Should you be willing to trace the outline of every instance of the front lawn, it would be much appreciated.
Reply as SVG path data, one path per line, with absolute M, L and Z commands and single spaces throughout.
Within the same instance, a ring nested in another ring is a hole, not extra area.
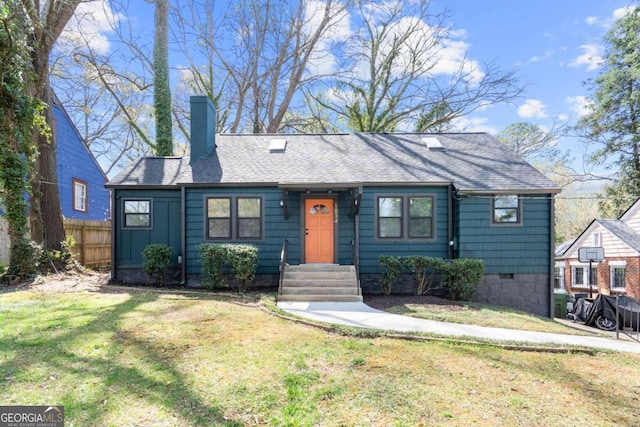
M 543 425 L 640 425 L 640 370 L 639 355 L 602 353 L 596 355 L 523 352 L 451 342 L 414 342 L 383 338 L 346 337 L 279 318 L 260 308 L 255 299 L 214 295 L 127 291 L 59 293 L 23 291 L 0 294 L 0 401 L 2 405 L 64 405 L 67 426 L 227 426 L 261 425 L 286 426 Z
M 469 324 L 481 326 L 507 328 L 511 329 L 568 334 L 590 335 L 589 333 L 579 331 L 556 322 L 552 319 L 533 315 L 529 313 L 507 307 L 470 301 L 455 301 L 429 296 L 413 296 L 397 295 L 377 296 L 365 296 L 365 302 L 371 306 L 391 313 L 431 320 L 463 324 Z M 593 335 L 598 332 L 594 328 Z

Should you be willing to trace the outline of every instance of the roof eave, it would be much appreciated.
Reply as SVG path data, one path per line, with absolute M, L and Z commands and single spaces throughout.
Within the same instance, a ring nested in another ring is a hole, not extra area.
M 522 194 L 526 195 L 533 194 L 558 194 L 563 190 L 559 188 L 544 188 L 522 189 L 468 189 L 456 187 L 459 195 L 477 195 L 500 194 Z

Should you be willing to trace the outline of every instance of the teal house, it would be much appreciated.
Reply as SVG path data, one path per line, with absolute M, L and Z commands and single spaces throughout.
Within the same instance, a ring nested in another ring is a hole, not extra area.
M 380 255 L 422 255 L 434 257 L 482 259 L 486 272 L 475 296 L 477 300 L 518 308 L 544 316 L 552 315 L 554 255 L 554 197 L 561 189 L 490 135 L 483 133 L 418 134 L 412 133 L 301 134 L 215 134 L 215 110 L 207 97 L 192 97 L 190 157 L 145 157 L 132 163 L 106 185 L 112 192 L 113 233 L 112 280 L 120 282 L 145 282 L 141 253 L 148 243 L 165 243 L 175 248 L 175 282 L 197 286 L 201 268 L 197 246 L 206 242 L 251 243 L 259 246 L 258 284 L 280 286 L 279 298 L 287 298 L 285 282 L 308 268 L 317 272 L 306 281 L 336 289 L 338 279 L 326 281 L 317 271 L 329 272 L 342 267 L 355 276 L 356 294 L 380 292 L 381 268 L 378 261 Z M 292 291 L 297 299 L 304 299 L 306 291 L 315 293 L 308 284 Z

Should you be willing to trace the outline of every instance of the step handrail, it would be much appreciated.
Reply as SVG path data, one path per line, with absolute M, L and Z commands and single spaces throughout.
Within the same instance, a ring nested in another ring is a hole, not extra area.
M 620 340 L 620 332 L 636 342 L 640 342 L 640 301 L 624 294 L 624 306 L 621 311 L 621 295 L 617 294 L 616 297 L 616 319 L 618 323 L 616 330 L 616 338 Z M 629 324 L 630 328 L 625 327 Z
M 278 295 L 282 295 L 282 289 L 283 285 L 285 268 L 287 264 L 288 258 L 288 240 L 284 239 L 282 248 L 281 252 L 279 270 L 280 275 L 279 280 Z

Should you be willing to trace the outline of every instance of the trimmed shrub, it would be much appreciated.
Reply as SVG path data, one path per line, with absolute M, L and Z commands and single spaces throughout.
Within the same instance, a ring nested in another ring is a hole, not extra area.
M 233 270 L 238 288 L 238 292 L 245 292 L 249 283 L 254 280 L 258 263 L 258 249 L 256 246 L 247 244 L 210 244 L 206 243 L 198 246 L 202 269 L 201 274 L 205 287 L 209 289 L 220 287 L 228 286 L 223 273 L 223 268 L 228 266 Z
M 439 288 L 448 290 L 450 297 L 455 300 L 471 300 L 476 290 L 476 284 L 481 281 L 484 273 L 484 265 L 481 260 L 473 259 L 446 259 L 422 256 L 392 256 L 384 255 L 379 257 L 379 263 L 384 269 L 382 280 L 382 288 L 385 295 L 389 295 L 393 285 L 404 271 L 409 270 L 413 273 L 417 284 L 416 295 L 422 295 L 432 289 Z
M 237 244 L 233 245 L 227 245 L 227 261 L 234 271 L 238 289 L 238 291 L 242 293 L 246 291 L 248 284 L 254 281 L 258 262 L 258 249 L 256 246 L 245 244 Z
M 452 300 L 470 300 L 476 292 L 476 285 L 481 281 L 484 274 L 484 265 L 482 261 L 477 259 L 455 259 L 447 261 L 446 265 L 445 276 L 447 279 L 444 286 L 449 289 Z
M 40 266 L 40 261 L 43 255 L 43 248 L 30 239 L 22 239 L 16 244 L 12 246 L 10 256 L 9 274 L 19 276 L 23 278 L 36 274 Z
M 148 275 L 154 279 L 157 285 L 164 286 L 166 282 L 166 275 L 170 265 L 170 260 L 174 253 L 174 249 L 165 244 L 151 244 L 146 246 L 142 253 L 143 260 L 143 269 Z
M 198 246 L 200 252 L 201 269 L 201 278 L 202 276 L 204 286 L 208 289 L 212 289 L 218 287 L 223 287 L 228 286 L 223 276 L 222 269 L 226 262 L 226 249 L 223 245 L 217 244 L 202 244 Z
M 435 282 L 435 277 L 440 274 L 445 267 L 447 261 L 440 258 L 421 256 L 409 256 L 404 258 L 404 263 L 409 267 L 414 274 L 416 279 L 417 285 L 416 295 L 423 295 L 427 290 L 431 289 Z
M 379 263 L 384 269 L 382 280 L 382 284 L 381 284 L 384 295 L 390 295 L 393 284 L 397 281 L 399 277 L 403 267 L 403 263 L 400 257 L 394 256 L 383 255 L 379 257 Z

